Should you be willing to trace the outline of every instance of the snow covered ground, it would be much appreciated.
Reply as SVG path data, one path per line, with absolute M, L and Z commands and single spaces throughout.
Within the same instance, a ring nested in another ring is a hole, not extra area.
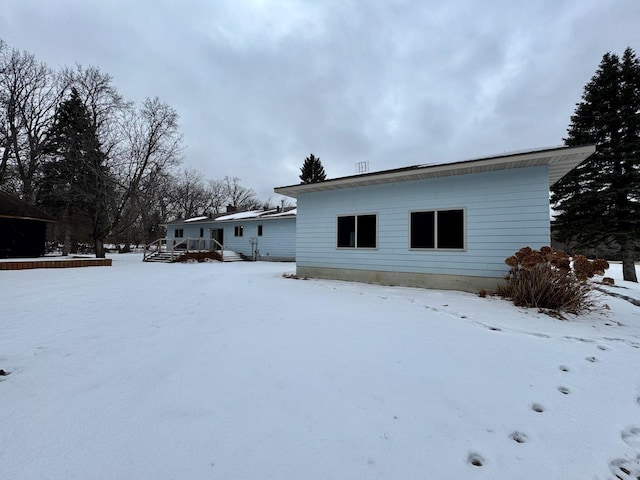
M 259 263 L 144 264 L 140 255 L 113 255 L 113 267 L 12 271 L 0 272 L 0 368 L 12 373 L 0 377 L 0 478 L 5 479 L 480 479 L 598 479 L 637 478 L 626 474 L 640 468 L 640 308 L 620 298 L 606 297 L 603 313 L 562 321 L 531 310 L 518 309 L 497 298 L 480 298 L 471 294 L 316 280 L 285 279 L 281 274 L 294 271 L 294 264 Z M 621 283 L 619 264 L 608 273 L 618 281 L 617 291 L 640 298 L 638 287 Z

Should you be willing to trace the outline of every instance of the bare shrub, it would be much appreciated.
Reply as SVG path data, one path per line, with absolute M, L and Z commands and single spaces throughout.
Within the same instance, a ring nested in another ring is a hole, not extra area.
M 609 266 L 606 261 L 600 259 L 591 261 L 581 255 L 573 258 L 573 268 L 569 257 L 564 251 L 553 251 L 548 247 L 543 247 L 539 250 L 533 250 L 529 247 L 525 247 L 504 261 L 510 268 L 505 285 L 499 287 L 496 293 L 502 297 L 511 299 L 516 306 L 533 307 L 578 315 L 594 308 L 595 304 L 591 294 L 592 290 L 587 280 L 597 274 L 602 274 Z

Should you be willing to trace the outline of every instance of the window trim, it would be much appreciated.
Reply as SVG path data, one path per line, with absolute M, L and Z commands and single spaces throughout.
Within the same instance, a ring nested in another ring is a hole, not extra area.
M 244 225 L 238 225 L 234 226 L 234 237 L 243 237 L 244 229 Z
M 264 225 L 261 224 L 257 225 L 257 236 L 263 236 L 263 226 Z
M 379 250 L 379 216 L 377 212 L 367 212 L 365 213 L 341 214 L 336 215 L 335 222 L 335 235 L 334 244 L 336 250 L 345 250 L 349 251 L 354 250 Z M 375 216 L 375 247 L 358 247 L 358 222 L 356 218 L 360 216 Z M 354 246 L 338 246 L 338 224 L 339 218 L 344 218 L 347 217 L 354 217 L 355 231 Z
M 174 231 L 174 238 L 184 238 L 184 229 L 182 228 L 175 228 Z M 180 232 L 180 235 L 178 235 L 178 232 Z
M 410 210 L 408 213 L 408 233 L 407 237 L 408 245 L 408 250 L 413 251 L 431 251 L 454 252 L 467 252 L 467 211 L 466 207 L 447 207 L 445 208 L 422 209 L 414 210 Z M 438 247 L 438 211 L 462 211 L 463 243 L 463 248 L 442 248 Z M 413 213 L 427 213 L 430 212 L 434 212 L 434 247 L 412 247 L 411 242 L 412 221 L 411 218 Z

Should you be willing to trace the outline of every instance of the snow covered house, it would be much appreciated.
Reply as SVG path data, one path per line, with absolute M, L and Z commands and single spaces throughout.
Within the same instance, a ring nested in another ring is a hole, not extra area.
M 445 164 L 423 165 L 333 179 L 319 183 L 275 187 L 274 192 L 297 199 L 296 246 L 297 275 L 302 276 L 478 292 L 481 288 L 493 289 L 508 269 L 503 260 L 525 245 L 537 248 L 550 244 L 550 217 L 549 188 L 557 181 L 595 152 L 595 146 L 551 148 Z
M 194 249 L 193 245 L 200 245 L 204 249 L 218 250 L 217 244 L 223 245 L 225 252 L 232 252 L 248 259 L 268 261 L 295 261 L 295 251 L 296 209 L 282 211 L 278 209 L 272 210 L 257 210 L 225 214 L 210 218 L 206 216 L 196 217 L 189 219 L 176 221 L 165 224 L 167 231 L 167 245 L 176 244 L 188 238 L 189 249 Z M 217 243 L 210 247 L 210 239 L 214 239 Z

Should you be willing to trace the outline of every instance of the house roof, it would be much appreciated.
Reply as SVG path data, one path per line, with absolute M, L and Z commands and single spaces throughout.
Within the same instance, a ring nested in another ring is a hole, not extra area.
M 240 212 L 230 213 L 214 214 L 213 219 L 206 216 L 193 217 L 188 219 L 178 220 L 162 224 L 164 226 L 168 226 L 190 224 L 206 224 L 214 222 L 227 222 L 243 220 L 249 221 L 256 220 L 264 220 L 275 219 L 285 217 L 295 217 L 298 209 L 292 208 L 287 209 L 283 212 L 278 209 L 266 210 L 256 210 Z
M 35 220 L 47 222 L 55 222 L 54 218 L 44 213 L 37 208 L 8 193 L 0 191 L 0 218 L 10 218 L 26 220 Z
M 558 147 L 533 150 L 477 159 L 441 164 L 417 165 L 396 169 L 338 178 L 311 184 L 299 184 L 274 188 L 274 192 L 295 198 L 302 193 L 314 192 L 410 181 L 429 178 L 434 178 L 501 170 L 545 165 L 549 165 L 549 182 L 550 186 L 554 184 L 570 171 L 581 163 L 595 152 L 595 144 L 579 147 Z

